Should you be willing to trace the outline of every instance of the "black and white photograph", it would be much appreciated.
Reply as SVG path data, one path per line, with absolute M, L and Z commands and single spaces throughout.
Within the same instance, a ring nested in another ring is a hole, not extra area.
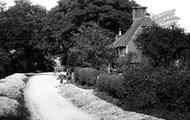
M 190 1 L 186 0 L 82 0 L 0 0 L 0 120 L 190 120 L 190 13 Z

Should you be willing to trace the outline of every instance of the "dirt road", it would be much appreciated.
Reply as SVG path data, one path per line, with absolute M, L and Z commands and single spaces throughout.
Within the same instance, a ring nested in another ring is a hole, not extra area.
M 59 82 L 60 81 L 56 80 L 56 76 L 52 74 L 45 74 L 43 75 L 36 75 L 30 78 L 27 84 L 25 92 L 26 102 L 27 100 L 27 105 L 32 114 L 32 116 L 31 120 L 92 120 L 93 118 L 84 112 L 80 110 L 76 107 L 70 102 L 64 98 L 58 93 L 58 89 L 57 86 L 59 86 Z

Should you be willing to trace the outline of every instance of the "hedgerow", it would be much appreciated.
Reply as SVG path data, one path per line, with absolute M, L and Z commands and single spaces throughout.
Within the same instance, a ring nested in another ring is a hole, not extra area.
M 175 120 L 183 120 L 190 119 L 190 116 L 185 115 L 190 112 L 189 106 L 190 100 L 190 80 L 189 82 L 190 77 L 189 72 L 185 71 L 179 71 L 176 69 L 167 69 L 163 68 L 159 69 L 155 68 L 153 69 L 142 68 L 134 69 L 136 68 L 126 71 L 124 84 L 127 95 L 123 98 L 122 97 L 123 105 L 124 109 L 128 109 L 137 110 L 145 112 L 146 110 L 149 115 L 151 110 L 156 109 L 158 113 L 155 114 L 161 113 L 161 116 L 158 116 L 169 120 L 177 119 Z
M 79 69 L 75 69 L 75 76 L 76 82 L 77 82 L 83 85 L 91 85 L 89 86 L 94 85 L 95 85 L 98 74 L 99 76 L 99 71 L 95 69 L 91 68 L 81 68 Z
M 170 120 L 186 120 L 190 119 L 190 115 L 187 114 L 190 112 L 189 106 L 190 104 L 190 72 L 186 71 L 179 71 L 178 69 L 164 68 L 137 67 L 132 67 L 126 70 L 122 75 L 113 75 L 105 73 L 100 74 L 97 78 L 97 74 L 93 74 L 99 72 L 91 68 L 78 68 L 77 76 L 79 83 L 84 83 L 88 85 L 91 83 L 101 91 L 106 91 L 111 95 L 120 99 L 121 103 L 120 104 L 123 109 L 128 110 L 132 110 L 145 113 L 145 114 L 149 114 L 153 115 Z
M 100 74 L 98 80 L 97 78 L 96 87 L 101 91 L 106 91 L 112 95 L 117 97 L 121 98 L 125 96 L 125 89 L 123 84 L 124 80 L 124 77 L 121 75 L 112 75 L 104 73 L 105 74 Z
M 23 91 L 25 87 L 25 83 L 28 78 L 23 74 L 15 74 L 10 76 L 9 76 L 4 79 L 1 79 L 0 82 L 0 119 L 5 120 L 28 120 L 30 115 L 30 114 L 25 104 L 24 96 Z

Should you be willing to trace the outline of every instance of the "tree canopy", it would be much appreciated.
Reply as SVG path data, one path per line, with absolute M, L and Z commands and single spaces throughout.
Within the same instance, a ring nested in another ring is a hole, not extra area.
M 113 61 L 116 56 L 117 55 L 115 50 L 111 48 L 111 42 L 112 44 L 114 40 L 113 35 L 114 37 L 114 33 L 113 33 L 108 30 L 102 28 L 97 25 L 97 24 L 91 22 L 89 23 L 83 24 L 79 29 L 80 33 L 74 34 L 72 38 L 75 42 L 74 47 L 70 48 L 68 55 L 67 63 L 70 65 L 75 66 L 91 67 L 98 68 L 98 69 L 103 65 L 107 65 L 111 62 L 113 62 Z
M 4 68 L 8 68 L 4 70 L 7 74 L 13 71 L 18 72 L 26 71 L 47 70 L 52 68 L 50 56 L 61 56 L 64 64 L 80 66 L 87 66 L 98 67 L 113 61 L 116 56 L 115 52 L 111 47 L 112 42 L 115 40 L 115 34 L 117 34 L 120 27 L 123 33 L 132 25 L 132 7 L 139 5 L 132 0 L 59 0 L 58 5 L 49 11 L 38 5 L 34 5 L 28 0 L 15 0 L 15 5 L 7 9 L 4 3 L 0 1 L 0 56 L 1 54 L 0 63 L 0 72 Z M 190 58 L 189 55 L 190 41 L 189 43 L 190 36 L 185 33 L 183 29 L 177 27 L 169 28 L 162 28 L 158 26 L 154 26 L 149 28 L 144 28 L 142 33 L 135 41 L 138 47 L 145 56 L 149 57 L 154 61 L 154 65 L 158 65 L 163 64 L 167 65 L 172 61 Z
M 164 65 L 167 66 L 174 62 L 176 60 L 184 60 L 190 57 L 189 55 L 190 51 L 190 40 L 187 35 L 184 31 L 185 30 L 176 26 L 173 26 L 169 28 L 165 28 L 158 26 L 154 25 L 156 26 L 149 27 L 145 27 L 142 32 L 137 38 L 135 41 L 135 42 L 137 45 L 139 50 L 143 52 L 142 53 L 143 55 L 152 59 L 154 63 L 152 63 L 156 66 Z
M 116 33 L 120 30 L 118 29 L 121 28 L 123 32 L 124 32 L 129 28 L 132 23 L 132 14 L 131 16 L 132 11 L 132 7 L 137 6 L 137 5 L 134 1 L 124 0 L 61 0 L 58 2 L 58 6 L 56 8 L 52 10 L 52 13 L 64 13 L 64 19 L 71 23 L 72 23 L 77 27 L 79 27 L 83 22 L 87 22 L 92 21 L 98 24 L 100 27 L 108 29 Z
M 134 1 L 124 0 L 59 0 L 58 5 L 48 12 L 42 7 L 38 5 L 34 5 L 28 0 L 15 0 L 15 5 L 5 10 L 6 6 L 2 1 L 0 4 L 0 50 L 1 59 L 0 70 L 3 68 L 8 68 L 3 72 L 9 73 L 16 72 L 20 72 L 35 71 L 38 69 L 49 69 L 50 60 L 48 56 L 58 55 L 62 57 L 63 64 L 67 64 L 67 56 L 71 54 L 70 49 L 76 49 L 83 53 L 83 58 L 85 53 L 87 58 L 85 61 L 94 66 L 102 64 L 102 62 L 106 62 L 109 61 L 112 55 L 108 48 L 109 44 L 113 42 L 115 35 L 118 31 L 120 27 L 123 32 L 127 30 L 132 23 L 132 17 L 131 13 L 132 11 L 132 7 L 137 5 Z M 87 44 L 80 45 L 85 42 Z M 95 59 L 96 61 L 92 60 Z M 84 62 L 80 63 L 83 64 Z
M 35 37 L 38 44 L 37 43 L 38 48 L 48 51 L 52 54 L 55 55 L 61 55 L 63 59 L 63 63 L 66 64 L 67 56 L 67 55 L 69 48 L 73 47 L 75 42 L 72 38 L 73 34 L 75 34 L 80 33 L 79 28 L 80 30 L 81 25 L 86 24 L 84 23 L 92 22 L 96 24 L 100 27 L 116 34 L 119 30 L 120 27 L 124 33 L 130 26 L 132 23 L 132 17 L 131 13 L 132 11 L 132 7 L 137 5 L 134 1 L 124 0 L 69 0 L 60 0 L 57 6 L 50 11 L 47 15 L 47 17 L 43 20 L 42 25 L 42 29 L 38 29 Z
M 38 22 L 42 17 L 46 15 L 46 10 L 43 8 L 37 5 L 33 5 L 27 0 L 15 0 L 15 5 L 6 10 L 4 8 L 0 13 L 0 54 L 2 54 L 1 58 L 2 60 L 0 66 L 6 68 L 6 73 L 19 72 L 36 71 L 40 65 L 39 69 L 46 69 L 47 66 L 45 64 L 47 61 L 44 54 L 40 49 L 36 49 L 33 45 L 33 37 L 35 34 L 35 29 L 39 29 L 38 26 Z

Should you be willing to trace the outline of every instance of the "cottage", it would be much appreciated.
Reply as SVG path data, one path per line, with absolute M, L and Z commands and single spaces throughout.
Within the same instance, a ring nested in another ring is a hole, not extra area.
M 137 48 L 134 43 L 134 39 L 136 39 L 138 35 L 139 35 L 142 30 L 142 27 L 145 26 L 151 26 L 155 23 L 154 22 L 150 17 L 146 15 L 146 7 L 134 7 L 132 12 L 133 18 L 133 23 L 130 28 L 126 31 L 124 35 L 121 35 L 121 32 L 118 33 L 120 34 L 116 36 L 116 40 L 113 44 L 113 45 L 118 51 L 119 58 L 120 57 L 122 57 L 129 53 L 135 53 L 135 55 L 132 61 L 132 62 L 137 63 L 141 62 L 143 58 L 140 51 Z

